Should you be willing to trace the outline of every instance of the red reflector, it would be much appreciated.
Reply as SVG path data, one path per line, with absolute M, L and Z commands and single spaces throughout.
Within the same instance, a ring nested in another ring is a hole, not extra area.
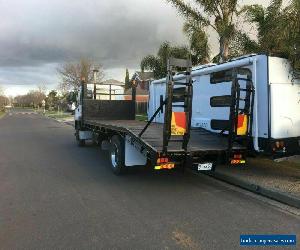
M 240 154 L 234 154 L 234 157 L 232 158 L 237 159 L 242 159 L 242 155 Z
M 167 158 L 158 158 L 157 160 L 157 164 L 164 163 L 168 163 L 169 161 L 169 159 Z

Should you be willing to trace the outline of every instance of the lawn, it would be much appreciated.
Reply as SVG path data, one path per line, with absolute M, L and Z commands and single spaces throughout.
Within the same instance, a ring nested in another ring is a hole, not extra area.
M 64 112 L 50 111 L 46 111 L 45 116 L 56 119 L 62 119 L 71 118 L 74 116 L 70 113 Z
M 147 114 L 137 114 L 136 116 L 136 120 L 141 121 L 148 121 L 148 117 Z
M 0 118 L 1 118 L 5 115 L 5 111 L 0 111 Z

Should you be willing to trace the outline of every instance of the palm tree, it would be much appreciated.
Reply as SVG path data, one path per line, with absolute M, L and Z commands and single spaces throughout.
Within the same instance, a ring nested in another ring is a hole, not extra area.
M 154 72 L 154 77 L 158 79 L 163 77 L 166 76 L 167 72 L 167 61 L 169 57 L 181 58 L 184 59 L 189 58 L 190 53 L 189 52 L 188 48 L 184 46 L 173 46 L 168 42 L 164 42 L 160 47 L 156 56 L 154 55 L 149 55 L 143 58 L 141 62 L 141 69 L 142 71 L 146 70 L 150 70 Z
M 244 12 L 246 16 L 246 19 L 248 22 L 256 24 L 258 35 L 257 49 L 263 52 L 273 53 L 275 54 L 282 53 L 282 34 L 283 30 L 279 27 L 282 20 L 282 0 L 273 0 L 267 8 L 265 8 L 261 5 L 255 4 L 257 5 L 252 5 L 244 6 L 241 12 Z
M 242 10 L 246 15 L 247 21 L 256 24 L 258 35 L 258 41 L 256 42 L 248 38 L 248 41 L 255 45 L 255 49 L 251 48 L 244 42 L 244 49 L 253 52 L 265 52 L 282 56 L 289 58 L 293 63 L 296 68 L 300 69 L 300 57 L 299 53 L 300 45 L 300 0 L 292 0 L 288 6 L 284 8 L 282 6 L 282 0 L 273 0 L 267 8 L 260 5 L 256 5 L 244 6 Z M 242 35 L 246 36 L 248 35 L 244 34 Z
M 294 64 L 294 68 L 298 71 L 298 74 L 300 74 L 300 0 L 292 0 L 290 4 L 283 11 L 283 19 L 281 23 L 281 27 L 283 30 L 283 37 L 287 39 L 285 43 L 287 48 L 286 49 L 290 59 L 293 63 Z
M 191 53 L 191 57 L 193 65 L 204 64 L 202 63 L 207 63 L 211 60 L 209 60 L 210 49 L 208 43 L 208 38 L 206 33 L 199 24 L 200 23 L 194 22 L 186 22 L 184 25 L 183 29 L 184 33 L 188 36 L 190 44 Z
M 236 31 L 234 23 L 234 18 L 237 11 L 237 0 L 193 0 L 191 4 L 187 1 L 181 0 L 166 0 L 178 9 L 179 12 L 185 17 L 187 21 L 192 23 L 196 22 L 202 29 L 206 27 L 210 27 L 214 29 L 217 33 L 219 37 L 219 41 L 220 45 L 219 52 L 220 61 L 222 62 L 227 60 L 229 56 L 229 50 L 230 42 L 234 35 Z

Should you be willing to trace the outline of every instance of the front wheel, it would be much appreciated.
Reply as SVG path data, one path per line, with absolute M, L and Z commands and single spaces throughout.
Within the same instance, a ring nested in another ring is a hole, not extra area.
M 125 164 L 124 145 L 124 140 L 119 136 L 113 136 L 111 139 L 110 155 L 111 167 L 114 174 L 119 175 L 124 174 L 126 170 Z

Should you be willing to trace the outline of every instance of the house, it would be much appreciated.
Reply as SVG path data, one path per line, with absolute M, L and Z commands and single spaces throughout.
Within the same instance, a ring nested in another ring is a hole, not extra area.
M 146 102 L 147 104 L 149 97 L 149 91 L 144 89 L 143 89 L 138 85 L 136 88 L 136 102 Z M 132 96 L 132 88 L 128 89 L 127 89 L 124 94 L 124 99 L 127 100 L 131 100 Z
M 149 90 L 149 86 L 151 81 L 154 80 L 154 76 L 153 72 L 142 72 L 136 71 L 133 75 L 131 79 L 131 82 L 135 81 L 136 82 L 136 86 L 138 86 L 138 85 L 143 89 Z
M 147 103 L 149 98 L 149 86 L 151 81 L 153 80 L 154 76 L 153 72 L 142 72 L 136 71 L 133 75 L 131 79 L 131 84 L 135 86 L 136 86 L 136 102 L 143 102 Z M 129 100 L 131 99 L 132 89 L 132 88 L 125 90 L 125 99 Z
M 125 83 L 119 81 L 114 79 L 109 79 L 97 84 L 97 99 L 106 100 L 118 100 L 123 99 L 123 96 L 125 87 Z

